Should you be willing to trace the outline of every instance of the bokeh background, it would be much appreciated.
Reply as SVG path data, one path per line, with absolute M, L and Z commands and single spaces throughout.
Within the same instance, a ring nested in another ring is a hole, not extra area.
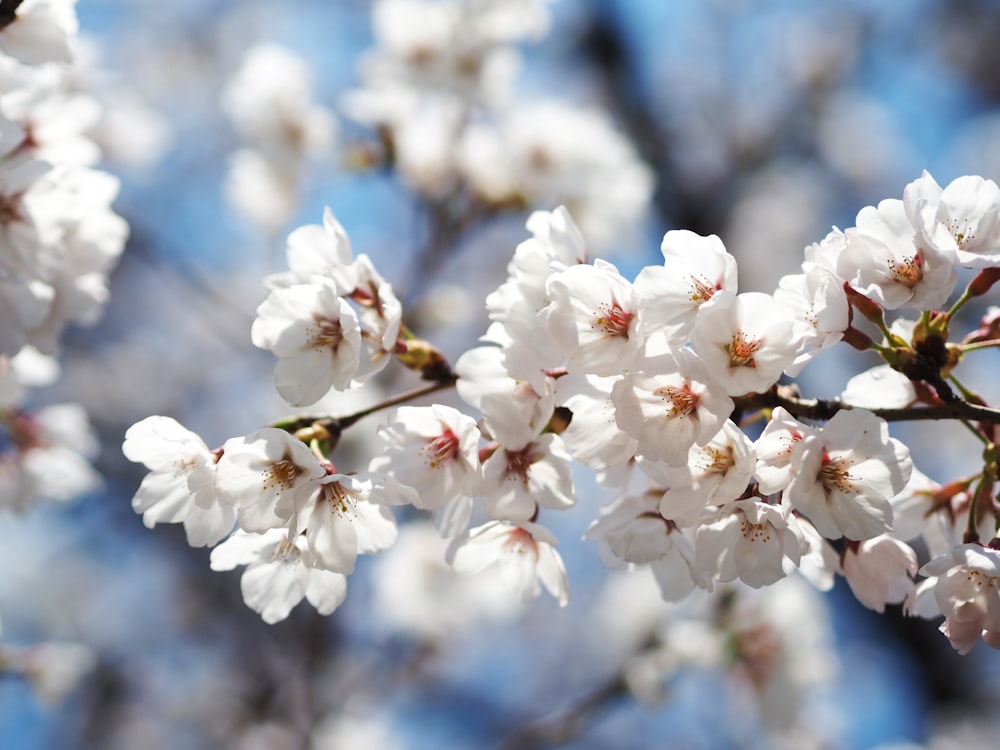
M 369 1 L 82 0 L 77 8 L 111 116 L 127 102 L 143 113 L 135 143 L 109 128 L 105 167 L 123 180 L 116 209 L 131 224 L 132 237 L 112 281 L 112 298 L 100 325 L 65 336 L 61 381 L 37 395 L 39 403 L 73 400 L 86 406 L 101 442 L 102 489 L 73 503 L 0 516 L 0 612 L 5 642 L 73 641 L 94 649 L 96 665 L 68 695 L 47 704 L 22 680 L 0 677 L 0 747 L 21 749 L 296 748 L 706 748 L 956 746 L 990 737 L 1000 696 L 996 656 L 983 645 L 959 659 L 932 623 L 864 611 L 842 581 L 825 596 L 794 584 L 772 601 L 739 594 L 734 605 L 696 601 L 669 609 L 646 579 L 607 574 L 592 543 L 576 542 L 609 494 L 580 471 L 581 506 L 555 524 L 575 598 L 562 611 L 548 597 L 519 609 L 476 602 L 476 585 L 418 578 L 415 560 L 443 555 L 443 544 L 423 534 L 419 518 L 402 518 L 408 557 L 363 560 L 340 610 L 325 619 L 303 605 L 285 622 L 268 627 L 240 599 L 238 574 L 209 571 L 207 549 L 190 549 L 179 527 L 144 528 L 129 501 L 144 472 L 119 454 L 125 428 L 149 414 L 171 414 L 214 446 L 273 421 L 288 411 L 272 388 L 270 355 L 252 348 L 248 331 L 267 273 L 281 270 L 286 232 L 333 209 L 359 252 L 367 252 L 407 302 L 407 320 L 454 359 L 486 329 L 483 296 L 499 284 L 531 208 L 555 208 L 543 202 L 489 213 L 459 226 L 385 164 L 362 167 L 356 157 L 377 142 L 367 128 L 340 116 L 337 148 L 303 167 L 292 216 L 267 232 L 235 211 L 222 189 L 239 136 L 219 105 L 222 92 L 251 46 L 266 40 L 292 48 L 310 64 L 315 100 L 339 113 L 344 95 L 361 85 L 360 60 L 374 42 Z M 596 230 L 591 254 L 613 259 L 627 276 L 660 259 L 659 239 L 668 228 L 719 234 L 740 263 L 740 290 L 773 291 L 780 274 L 796 272 L 805 246 L 852 222 L 859 208 L 893 197 L 927 168 L 942 185 L 965 173 L 1000 178 L 1000 4 L 986 0 L 833 0 L 821 4 L 780 0 L 555 0 L 549 34 L 522 47 L 516 95 L 605 112 L 654 179 L 643 215 Z M 697 662 L 707 623 L 731 617 L 753 629 L 758 609 L 778 618 L 792 682 L 769 696 L 750 656 L 725 665 Z M 978 447 L 960 432 L 936 424 L 900 429 L 922 471 L 941 481 L 975 469 Z M 851 375 L 876 362 L 840 349 L 803 373 L 803 391 L 820 397 L 837 395 Z M 622 689 L 623 666 L 649 646 L 650 633 L 680 646 L 665 657 L 687 663 L 638 668 L 671 677 L 637 696 Z M 967 376 L 992 404 L 1000 397 L 992 351 Z M 362 422 L 342 450 L 364 457 L 376 421 Z M 385 389 L 404 387 L 407 374 L 388 372 Z M 350 412 L 371 395 L 350 397 L 335 407 Z M 970 328 L 983 306 L 969 309 Z

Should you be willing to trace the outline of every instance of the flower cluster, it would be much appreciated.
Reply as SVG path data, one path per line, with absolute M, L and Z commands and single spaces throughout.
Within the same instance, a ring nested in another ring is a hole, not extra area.
M 482 345 L 461 355 L 452 371 L 441 354 L 402 325 L 402 306 L 366 255 L 354 256 L 346 234 L 328 210 L 323 225 L 302 227 L 288 237 L 288 272 L 270 278 L 271 291 L 252 327 L 253 342 L 276 354 L 276 390 L 292 405 L 307 406 L 333 390 L 360 388 L 394 357 L 432 382 L 409 396 L 415 397 L 452 387 L 478 418 L 448 405 L 399 406 L 408 396 L 387 400 L 381 407 L 398 406 L 377 431 L 383 448 L 361 472 L 342 471 L 331 462 L 340 433 L 376 408 L 343 417 L 294 417 L 209 451 L 201 440 L 166 417 L 150 417 L 128 431 L 124 452 L 152 469 L 133 502 L 147 524 L 182 521 L 192 544 L 214 544 L 238 527 L 211 555 L 217 570 L 244 564 L 243 597 L 270 622 L 283 618 L 303 596 L 325 613 L 341 603 L 358 554 L 375 554 L 392 545 L 398 532 L 391 506 L 409 505 L 431 513 L 438 532 L 450 541 L 446 558 L 458 572 L 475 573 L 492 566 L 523 600 L 544 588 L 565 605 L 570 593 L 556 538 L 541 520 L 576 504 L 571 462 L 586 464 L 617 495 L 586 531 L 612 568 L 649 567 L 668 602 L 736 580 L 756 589 L 773 584 L 796 569 L 822 590 L 842 574 L 862 604 L 879 611 L 902 602 L 912 613 L 947 616 L 943 631 L 964 652 L 980 637 L 996 643 L 997 555 L 976 525 L 994 509 L 991 491 L 999 457 L 987 422 L 976 433 L 986 446 L 984 472 L 942 489 L 923 477 L 879 413 L 848 402 L 806 402 L 780 382 L 841 341 L 880 353 L 890 370 L 866 377 L 866 387 L 895 401 L 905 381 L 903 405 L 970 407 L 948 385 L 964 349 L 995 344 L 990 318 L 966 345 L 947 344 L 948 322 L 963 304 L 991 287 L 1000 250 L 1000 189 L 982 178 L 962 177 L 943 189 L 926 173 L 904 190 L 904 198 L 861 210 L 856 225 L 807 248 L 801 274 L 782 277 L 774 294 L 738 291 L 737 264 L 718 237 L 677 230 L 662 238 L 663 265 L 647 266 L 631 281 L 605 260 L 588 261 L 583 237 L 566 208 L 533 213 L 527 224 L 532 236 L 516 248 L 507 279 L 486 301 L 491 324 Z M 983 268 L 948 312 L 925 311 L 917 322 L 885 325 L 885 309 L 942 307 L 954 293 L 958 267 Z M 922 538 L 936 558 L 920 570 L 927 578 L 917 586 L 918 556 L 906 542 Z M 854 326 L 858 315 L 873 322 L 871 335 Z
M 513 85 L 520 61 L 517 44 L 545 36 L 550 26 L 548 0 L 474 0 L 470 2 L 438 2 L 434 0 L 377 0 L 372 14 L 376 47 L 369 51 L 362 64 L 363 88 L 350 92 L 343 102 L 346 115 L 377 130 L 380 146 L 359 161 L 392 162 L 407 185 L 431 201 L 467 202 L 491 212 L 514 207 L 566 204 L 594 242 L 607 243 L 641 216 L 652 193 L 652 176 L 623 135 L 598 110 L 553 100 L 537 100 L 514 94 Z

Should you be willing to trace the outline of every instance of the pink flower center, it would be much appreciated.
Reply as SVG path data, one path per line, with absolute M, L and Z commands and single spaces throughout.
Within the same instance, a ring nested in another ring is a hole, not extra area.
M 843 493 L 853 494 L 857 492 L 848 469 L 850 464 L 842 458 L 832 458 L 824 451 L 822 459 L 822 466 L 818 478 L 820 482 L 828 492 L 836 491 Z
M 730 367 L 737 367 L 742 366 L 751 367 L 755 367 L 754 355 L 760 347 L 763 342 L 761 339 L 753 339 L 741 330 L 737 330 L 734 334 L 729 345 Z
M 264 474 L 263 490 L 268 490 L 278 488 L 285 490 L 289 489 L 294 483 L 296 477 L 302 473 L 302 469 L 292 460 L 286 456 L 281 459 L 272 463 Z
M 624 310 L 617 301 L 613 301 L 611 305 L 602 305 L 596 315 L 596 327 L 602 328 L 607 336 L 628 338 L 629 327 L 635 313 Z
M 534 443 L 529 443 L 526 447 L 518 451 L 505 450 L 507 460 L 507 464 L 504 473 L 504 480 L 508 480 L 515 479 L 521 481 L 527 488 L 528 482 L 528 475 L 532 464 L 540 459 L 541 455 L 536 452 Z
M 923 279 L 922 264 L 922 259 L 918 253 L 897 263 L 895 260 L 888 260 L 888 265 L 892 274 L 897 282 L 909 288 L 911 288 Z
M 335 320 L 326 318 L 315 317 L 315 331 L 309 340 L 315 349 L 330 349 L 337 350 L 344 337 L 342 324 L 339 319 Z
M 533 536 L 526 530 L 520 527 L 516 527 L 509 533 L 507 538 L 503 544 L 503 548 L 506 552 L 518 555 L 523 555 L 530 554 L 536 561 L 538 558 L 538 546 Z
M 699 396 L 692 392 L 688 384 L 684 384 L 682 387 L 668 386 L 663 386 L 654 390 L 654 395 L 658 396 L 671 403 L 668 418 L 685 417 L 692 413 L 696 408 L 699 402 Z
M 711 299 L 715 292 L 721 290 L 721 284 L 712 284 L 705 276 L 698 277 L 692 274 L 690 277 L 691 282 L 690 293 L 690 299 L 699 305 Z
M 454 459 L 459 451 L 459 439 L 450 429 L 446 427 L 443 433 L 432 440 L 423 448 L 421 452 L 427 455 L 429 466 L 434 469 L 440 468 L 446 462 Z

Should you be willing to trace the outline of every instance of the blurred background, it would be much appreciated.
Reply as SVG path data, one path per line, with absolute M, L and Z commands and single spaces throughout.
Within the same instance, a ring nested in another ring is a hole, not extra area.
M 779 588 L 664 605 L 648 573 L 608 574 L 594 544 L 577 541 L 610 494 L 580 468 L 578 507 L 553 520 L 574 597 L 564 610 L 547 596 L 526 606 L 485 596 L 476 580 L 452 579 L 442 567 L 445 544 L 418 517 L 404 517 L 397 548 L 360 562 L 343 607 L 327 618 L 302 605 L 284 622 L 268 627 L 241 600 L 238 572 L 211 572 L 206 549 L 191 549 L 178 526 L 144 527 L 129 502 L 145 471 L 122 458 L 120 447 L 127 426 L 151 414 L 172 415 L 214 447 L 289 413 L 272 386 L 273 357 L 249 344 L 249 326 L 264 295 L 263 277 L 284 268 L 284 238 L 295 226 L 320 223 L 327 205 L 400 294 L 409 325 L 455 359 L 486 330 L 483 298 L 501 282 L 530 210 L 567 204 L 585 231 L 591 255 L 612 259 L 627 277 L 660 258 L 659 238 L 675 227 L 719 235 L 739 262 L 741 291 L 773 291 L 781 274 L 797 272 L 804 248 L 929 170 L 942 185 L 965 173 L 1000 178 L 1000 5 L 989 0 L 838 0 L 819 4 L 778 0 L 510 0 L 487 51 L 504 53 L 464 78 L 440 77 L 427 65 L 401 89 L 398 59 L 435 50 L 437 18 L 376 11 L 370 1 L 85 0 L 78 5 L 86 64 L 106 117 L 94 135 L 123 187 L 115 206 L 132 228 L 101 323 L 64 335 L 61 380 L 34 396 L 39 404 L 74 401 L 86 407 L 99 440 L 103 488 L 75 501 L 0 516 L 0 612 L 5 643 L 74 642 L 91 648 L 94 664 L 69 691 L 45 701 L 26 681 L 0 676 L 0 748 L 174 748 L 836 748 L 989 746 L 1000 696 L 996 655 L 982 645 L 959 659 L 932 622 L 904 619 L 895 605 L 881 617 L 858 604 L 842 580 L 826 595 L 793 578 Z M 231 90 L 249 50 L 264 42 L 280 45 L 304 60 L 308 74 L 255 72 L 243 91 L 302 88 L 329 116 L 274 176 L 259 132 L 240 124 L 252 107 Z M 957 428 L 910 424 L 895 433 L 911 446 L 917 467 L 941 482 L 975 470 L 979 448 Z M 799 378 L 806 395 L 836 396 L 851 376 L 877 362 L 840 349 Z M 337 453 L 364 468 L 378 419 L 354 427 Z M 992 350 L 966 376 L 991 404 L 1000 399 Z M 375 388 L 329 405 L 344 414 L 379 396 Z M 410 374 L 389 369 L 380 383 L 388 393 L 408 386 Z M 510 161 L 512 174 L 494 175 L 486 159 Z M 968 310 L 965 330 L 973 328 L 987 301 Z M 454 95 L 478 116 L 451 110 Z M 416 91 L 431 102 L 401 104 Z

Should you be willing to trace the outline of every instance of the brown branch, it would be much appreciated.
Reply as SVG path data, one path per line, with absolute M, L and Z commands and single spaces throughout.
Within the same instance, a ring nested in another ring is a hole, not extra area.
M 779 387 L 761 394 L 754 394 L 739 399 L 740 404 L 747 411 L 755 409 L 771 409 L 781 406 L 795 417 L 826 422 L 842 409 L 859 408 L 838 399 L 803 399 L 794 394 L 794 389 Z M 868 410 L 888 422 L 955 419 L 1000 424 L 1000 410 L 978 405 L 957 398 L 947 403 L 933 406 L 921 406 L 897 408 L 873 408 Z

